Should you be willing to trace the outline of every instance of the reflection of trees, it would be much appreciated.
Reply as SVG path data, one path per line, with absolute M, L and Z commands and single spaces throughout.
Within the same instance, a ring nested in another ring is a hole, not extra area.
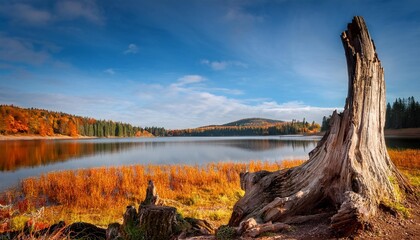
M 144 143 L 134 142 L 128 142 L 120 143 L 122 142 L 102 143 L 94 142 L 72 141 L 51 141 L 36 140 L 32 141 L 4 141 L 0 142 L 0 150 L 1 154 L 0 163 L 0 171 L 11 171 L 16 170 L 22 167 L 31 167 L 50 164 L 57 162 L 62 162 L 74 158 L 94 155 L 100 153 L 112 153 L 121 152 L 140 145 L 144 145 Z
M 252 140 L 248 139 L 246 140 L 235 140 L 219 141 L 215 141 L 214 144 L 221 144 L 246 150 L 255 151 L 263 151 L 272 149 L 283 148 L 291 148 L 293 149 L 298 148 L 302 148 L 305 150 L 309 148 L 313 149 L 318 141 L 314 140 L 309 141 L 293 140 L 282 140 L 264 139 Z
M 78 158 L 100 154 L 117 153 L 127 151 L 134 148 L 149 149 L 156 151 L 161 151 L 156 148 L 163 148 L 169 146 L 181 146 L 186 144 L 193 145 L 214 145 L 232 147 L 248 151 L 262 151 L 280 148 L 298 148 L 303 149 L 315 147 L 317 141 L 278 140 L 268 139 L 249 139 L 209 140 L 203 141 L 192 139 L 192 140 L 163 142 L 155 141 L 147 142 L 125 141 L 106 142 L 94 141 L 47 141 L 43 140 L 23 141 L 4 141 L 0 142 L 0 171 L 13 171 L 23 167 L 31 167 L 52 164 L 58 162 L 63 162 L 74 158 Z

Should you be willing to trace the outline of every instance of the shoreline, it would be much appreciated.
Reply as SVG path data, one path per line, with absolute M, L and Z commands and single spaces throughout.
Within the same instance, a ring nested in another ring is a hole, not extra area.
M 0 141 L 17 140 L 54 140 L 73 139 L 94 139 L 98 137 L 81 136 L 75 137 L 74 137 L 63 135 L 46 136 L 34 135 L 0 135 Z
M 384 133 L 386 137 L 395 138 L 414 138 L 412 139 L 419 138 L 420 140 L 420 128 L 405 128 L 401 129 L 386 129 Z
M 96 139 L 100 137 L 96 137 L 82 136 L 74 137 L 63 135 L 46 136 L 34 135 L 0 135 L 0 141 L 17 140 L 58 140 L 69 139 L 67 140 L 74 139 Z M 420 128 L 406 128 L 402 129 L 385 129 L 384 134 L 386 137 L 393 138 L 411 138 L 416 139 L 416 138 L 420 139 Z M 307 134 L 304 136 L 323 136 L 325 132 L 321 132 L 317 133 L 311 134 Z M 134 138 L 151 138 L 147 136 L 142 136 L 140 137 L 131 137 Z M 120 138 L 118 137 L 101 137 L 104 138 Z

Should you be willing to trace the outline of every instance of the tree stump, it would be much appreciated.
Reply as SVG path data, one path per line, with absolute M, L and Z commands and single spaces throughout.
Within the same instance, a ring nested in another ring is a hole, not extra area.
M 235 204 L 233 212 L 229 222 L 229 226 L 238 226 L 241 222 L 250 218 L 256 219 L 258 223 L 277 222 L 294 222 L 295 218 L 310 219 L 321 211 L 332 211 L 331 226 L 338 234 L 343 235 L 351 233 L 360 226 L 368 222 L 376 213 L 380 204 L 386 202 L 400 202 L 402 198 L 401 193 L 413 191 L 389 158 L 385 144 L 384 135 L 385 113 L 385 89 L 384 72 L 364 20 L 362 17 L 355 17 L 341 37 L 347 61 L 349 82 L 349 88 L 344 111 L 340 114 L 334 111 L 330 123 L 330 128 L 314 150 L 309 153 L 310 159 L 299 167 L 271 172 L 264 171 L 260 172 L 241 174 L 241 185 L 246 192 L 244 196 Z
M 177 219 L 177 215 L 176 208 L 172 207 L 165 206 L 145 205 L 140 207 L 139 212 L 139 225 L 146 240 L 147 239 L 153 240 L 172 239 L 183 230 L 179 227 L 180 223 Z
M 106 231 L 106 239 L 110 240 L 123 239 L 138 239 L 159 240 L 180 239 L 190 237 L 208 235 L 214 233 L 214 228 L 211 224 L 204 220 L 189 218 L 183 219 L 178 213 L 176 208 L 162 205 L 163 201 L 158 197 L 156 189 L 151 179 L 146 190 L 146 197 L 141 203 L 137 212 L 134 206 L 127 206 L 126 211 L 123 217 L 123 224 L 114 223 L 109 225 Z
M 160 198 L 159 198 L 155 187 L 153 183 L 153 181 L 149 180 L 147 189 L 146 190 L 146 196 L 144 200 L 144 201 L 141 202 L 141 205 L 162 205 L 161 202 Z

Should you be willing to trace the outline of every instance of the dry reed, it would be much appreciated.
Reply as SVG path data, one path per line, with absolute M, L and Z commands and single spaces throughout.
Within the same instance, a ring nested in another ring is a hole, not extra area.
M 42 216 L 30 217 L 32 221 L 40 222 L 49 224 L 63 220 L 69 223 L 77 221 L 85 221 L 104 226 L 112 222 L 121 221 L 121 217 L 126 206 L 132 204 L 137 205 L 144 198 L 146 186 L 149 179 L 153 180 L 158 191 L 159 196 L 166 200 L 166 204 L 174 206 L 185 216 L 208 219 L 212 221 L 217 225 L 225 223 L 229 219 L 234 203 L 244 194 L 239 185 L 239 172 L 264 170 L 273 171 L 296 166 L 302 164 L 304 160 L 289 160 L 291 161 L 273 162 L 252 161 L 247 163 L 230 162 L 212 163 L 203 166 L 177 165 L 140 165 L 117 167 L 86 169 L 71 171 L 51 172 L 43 175 L 38 178 L 29 178 L 23 180 L 19 191 L 4 193 L 0 200 L 1 205 L 10 204 L 15 206 L 7 212 L 0 210 L 0 215 L 13 221 L 19 222 L 15 213 L 30 215 L 45 206 Z M 420 150 L 390 150 L 389 154 L 394 163 L 400 168 L 418 172 L 420 168 Z M 419 175 L 408 175 L 413 184 L 418 183 Z

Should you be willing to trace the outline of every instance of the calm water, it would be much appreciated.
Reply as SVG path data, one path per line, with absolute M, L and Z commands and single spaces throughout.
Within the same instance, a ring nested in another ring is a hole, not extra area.
M 204 164 L 210 162 L 230 161 L 245 162 L 252 160 L 279 161 L 286 159 L 307 159 L 310 151 L 314 149 L 320 137 L 288 136 L 271 136 L 269 137 L 183 137 L 161 138 L 95 139 L 65 140 L 34 140 L 0 141 L 0 191 L 18 184 L 20 179 L 32 176 L 38 176 L 42 173 L 61 170 L 107 166 L 115 166 L 139 164 Z M 387 139 L 387 145 L 396 148 L 420 148 L 420 142 L 416 139 Z

